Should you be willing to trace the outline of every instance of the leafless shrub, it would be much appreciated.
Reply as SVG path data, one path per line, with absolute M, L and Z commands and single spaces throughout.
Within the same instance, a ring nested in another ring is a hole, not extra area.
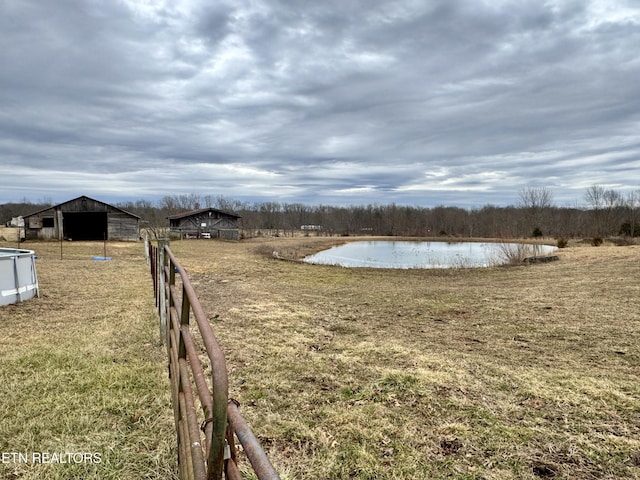
M 500 263 L 511 265 L 522 264 L 526 258 L 537 256 L 539 250 L 536 245 L 517 243 L 502 242 L 498 244 L 498 256 L 500 260 Z

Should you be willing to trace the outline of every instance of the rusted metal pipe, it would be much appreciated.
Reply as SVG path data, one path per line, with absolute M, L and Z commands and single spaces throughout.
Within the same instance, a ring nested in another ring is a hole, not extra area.
M 184 328 L 182 334 L 194 379 L 194 382 L 202 405 L 205 418 L 210 418 L 212 411 L 212 398 L 205 377 L 196 349 L 194 341 L 189 330 Z
M 194 477 L 199 480 L 206 480 L 206 474 L 203 454 L 196 411 L 193 399 L 193 393 L 191 387 L 186 359 L 180 357 L 179 362 L 181 385 L 184 395 L 184 404 L 180 407 L 184 407 L 184 411 L 188 433 L 188 437 L 182 440 L 189 442 L 189 449 L 193 465 Z
M 229 421 L 235 433 L 244 449 L 247 456 L 259 480 L 280 480 L 279 476 L 270 462 L 261 446 L 248 425 L 240 413 L 237 401 L 230 399 L 227 408 Z
M 210 444 L 207 461 L 208 469 L 208 478 L 217 480 L 222 477 L 224 456 L 224 443 L 227 421 L 228 380 L 224 355 L 214 335 L 206 315 L 185 270 L 175 257 L 169 248 L 165 246 L 165 252 L 170 261 L 169 275 L 174 274 L 177 269 L 182 281 L 183 302 L 182 309 L 184 315 L 184 303 L 188 302 L 196 320 L 212 369 L 212 378 L 213 394 L 211 418 L 212 428 Z
M 226 463 L 226 478 L 229 480 L 243 480 L 241 474 L 235 461 L 233 460 L 228 460 Z
M 182 451 L 183 457 L 183 461 L 181 465 L 184 476 L 189 480 L 194 479 L 193 461 L 192 454 L 189 444 L 189 435 L 187 421 L 185 417 L 181 416 L 179 422 L 179 429 L 178 448 Z M 179 408 L 182 413 L 186 410 L 185 403 L 185 394 L 181 391 L 179 394 Z
M 202 367 L 196 350 L 194 341 L 188 328 L 182 328 L 182 334 L 193 376 L 205 419 L 212 418 L 212 397 L 208 387 Z M 210 447 L 209 440 L 212 434 L 212 422 L 205 421 L 203 430 L 205 434 L 205 451 L 208 452 Z
M 208 318 L 184 269 L 166 244 L 162 250 L 163 262 L 157 261 L 157 270 L 161 269 L 164 286 L 162 294 L 166 298 L 167 326 L 167 343 L 170 377 L 178 437 L 181 475 L 190 479 L 222 480 L 223 475 L 226 480 L 241 480 L 241 475 L 237 465 L 234 441 L 234 433 L 242 445 L 259 480 L 276 480 L 280 478 L 248 425 L 239 412 L 237 402 L 228 400 L 228 379 L 224 354 L 213 332 Z M 209 389 L 190 328 L 190 318 L 195 318 L 212 370 L 212 393 Z M 203 454 L 192 382 L 195 384 L 205 418 L 201 428 L 205 433 Z M 231 450 L 230 455 L 225 455 L 225 446 Z

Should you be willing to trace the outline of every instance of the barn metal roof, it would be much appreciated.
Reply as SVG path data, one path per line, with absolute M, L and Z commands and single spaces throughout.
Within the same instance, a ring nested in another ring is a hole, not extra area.
M 40 213 L 49 210 L 56 209 L 70 203 L 85 199 L 102 204 L 119 211 L 136 218 L 140 219 L 140 217 L 132 213 L 112 205 L 83 195 L 83 196 L 78 197 L 56 205 L 45 208 L 29 214 L 22 217 L 25 219 L 29 217 Z
M 170 220 L 183 218 L 187 217 L 194 216 L 209 212 L 214 212 L 230 217 L 239 218 L 243 218 L 240 216 L 232 213 L 217 209 L 213 208 L 202 208 L 204 209 L 199 209 L 183 212 L 167 217 Z

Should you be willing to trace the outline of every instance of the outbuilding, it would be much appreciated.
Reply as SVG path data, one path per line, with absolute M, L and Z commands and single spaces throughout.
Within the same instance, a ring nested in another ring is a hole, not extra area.
M 170 224 L 170 231 L 181 238 L 217 238 L 229 240 L 237 240 L 240 238 L 238 220 L 242 217 L 235 214 L 212 208 L 204 208 L 181 213 L 168 217 Z
M 113 240 L 136 241 L 140 239 L 140 217 L 112 205 L 85 196 L 81 196 L 68 201 L 24 216 L 25 239 L 30 240 Z

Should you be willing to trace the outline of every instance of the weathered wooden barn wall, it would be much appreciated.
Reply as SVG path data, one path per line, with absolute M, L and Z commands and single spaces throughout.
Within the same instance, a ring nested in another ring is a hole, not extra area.
M 139 224 L 139 219 L 130 215 L 122 211 L 115 210 L 108 212 L 108 239 L 127 240 L 134 241 L 140 239 Z
M 227 218 L 223 218 L 215 224 L 215 231 L 217 238 L 228 240 L 239 240 L 239 229 L 236 221 L 232 221 Z
M 59 238 L 58 226 L 60 225 L 59 218 L 60 216 L 54 207 L 50 208 L 25 217 L 25 238 L 28 240 L 34 240 L 38 239 L 45 240 L 51 240 Z
M 110 206 L 103 202 L 83 196 L 60 204 L 53 208 L 59 209 L 63 212 L 75 213 L 88 212 L 107 212 Z
M 57 240 L 62 238 L 67 239 L 82 239 L 103 240 L 106 234 L 106 239 L 132 241 L 139 240 L 139 217 L 113 206 L 97 200 L 83 196 L 38 212 L 25 216 L 25 236 L 27 240 Z
M 218 238 L 230 240 L 236 240 L 240 239 L 238 221 L 240 216 L 211 208 L 203 209 L 187 212 L 169 217 L 171 231 L 175 236 L 203 238 L 203 234 L 210 235 L 205 238 Z

